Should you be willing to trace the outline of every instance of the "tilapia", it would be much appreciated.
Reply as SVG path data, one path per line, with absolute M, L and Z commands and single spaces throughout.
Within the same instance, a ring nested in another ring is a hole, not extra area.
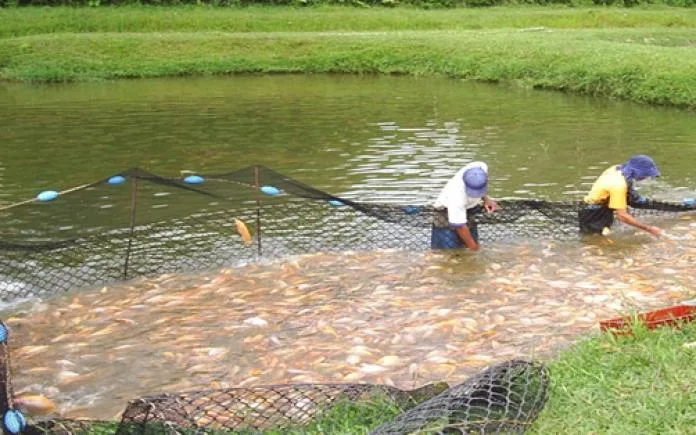
M 252 242 L 252 237 L 250 232 L 247 226 L 241 219 L 235 218 L 234 221 L 237 230 L 245 246 L 247 247 L 251 246 Z

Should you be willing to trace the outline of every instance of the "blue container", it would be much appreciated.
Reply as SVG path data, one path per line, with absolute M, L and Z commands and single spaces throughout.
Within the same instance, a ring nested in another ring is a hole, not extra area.
M 273 196 L 280 194 L 280 190 L 276 187 L 267 185 L 265 185 L 260 188 L 262 192 L 268 195 Z
M 196 175 L 190 175 L 186 177 L 185 177 L 183 181 L 188 184 L 201 184 L 204 182 L 204 178 L 200 176 Z
M 107 181 L 107 183 L 111 185 L 119 185 L 124 183 L 126 179 L 123 176 L 119 175 L 118 175 L 110 177 Z
M 37 199 L 42 202 L 46 202 L 54 200 L 59 197 L 59 192 L 50 190 L 46 191 L 42 191 L 37 195 Z
M 8 409 L 3 417 L 3 421 L 4 427 L 6 431 L 12 434 L 19 434 L 25 429 L 26 425 L 26 419 L 20 411 L 13 409 Z
M 683 201 L 684 205 L 689 206 L 695 206 L 696 204 L 696 199 L 692 198 L 684 198 Z
M 404 208 L 404 212 L 407 214 L 416 214 L 420 212 L 421 211 L 420 207 L 412 206 L 408 206 Z
M 346 205 L 344 203 L 338 200 L 335 200 L 333 199 L 328 201 L 329 204 L 336 207 L 342 206 Z
M 6 326 L 4 323 L 0 322 L 0 343 L 5 343 L 8 337 L 8 331 Z

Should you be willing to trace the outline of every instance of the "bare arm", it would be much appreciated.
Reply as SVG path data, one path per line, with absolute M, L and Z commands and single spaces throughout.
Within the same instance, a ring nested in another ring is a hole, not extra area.
M 640 229 L 652 234 L 658 236 L 662 233 L 661 229 L 655 226 L 647 225 L 640 222 L 628 213 L 627 209 L 616 209 L 615 214 L 616 218 L 620 221 L 633 226 Z
M 455 229 L 457 233 L 464 243 L 468 248 L 474 251 L 478 250 L 480 246 L 474 239 L 468 226 L 464 225 Z

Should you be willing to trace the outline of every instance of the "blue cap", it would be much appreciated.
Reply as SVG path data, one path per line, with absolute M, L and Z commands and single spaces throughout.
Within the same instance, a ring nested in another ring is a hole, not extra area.
M 463 179 L 467 195 L 471 197 L 482 197 L 486 194 L 487 190 L 488 176 L 485 170 L 479 167 L 475 167 L 465 171 L 463 175 Z
M 627 162 L 621 167 L 622 172 L 628 180 L 633 180 L 638 178 L 659 177 L 661 174 L 652 158 L 646 155 L 636 155 L 629 158 Z

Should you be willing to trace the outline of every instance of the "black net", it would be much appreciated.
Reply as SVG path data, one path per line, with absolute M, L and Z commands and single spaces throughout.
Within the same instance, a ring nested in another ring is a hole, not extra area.
M 257 431 L 267 429 L 302 427 L 317 419 L 335 403 L 341 401 L 362 402 L 376 400 L 387 401 L 403 409 L 407 409 L 442 392 L 449 386 L 445 383 L 427 385 L 411 392 L 384 385 L 356 384 L 289 384 L 226 389 L 144 397 L 130 402 L 121 417 L 125 428 L 118 433 L 131 433 L 137 427 L 147 428 L 157 424 L 169 427 L 215 430 L 230 429 L 241 431 Z
M 413 390 L 402 390 L 388 385 L 358 384 L 288 384 L 195 391 L 142 397 L 129 401 L 119 421 L 106 421 L 66 419 L 25 420 L 23 407 L 39 407 L 41 402 L 35 400 L 33 405 L 12 395 L 7 328 L 0 322 L 0 395 L 0 409 L 3 419 L 3 429 L 6 434 L 105 434 L 127 435 L 164 434 L 271 433 L 275 434 L 302 433 L 341 404 L 354 404 L 374 402 L 388 403 L 395 412 L 380 419 L 387 422 L 374 429 L 373 434 L 446 433 L 521 433 L 533 422 L 545 404 L 549 380 L 546 368 L 542 364 L 519 360 L 510 361 L 493 366 L 454 387 L 442 382 L 430 384 Z M 309 433 L 323 433 L 320 429 Z
M 535 419 L 547 400 L 548 374 L 544 366 L 526 361 L 512 360 L 489 368 L 481 373 L 400 415 L 395 419 L 376 428 L 371 434 L 376 435 L 420 433 L 426 434 L 523 433 Z
M 105 285 L 114 281 L 173 272 L 187 272 L 288 255 L 328 251 L 395 249 L 406 250 L 430 249 L 432 225 L 447 227 L 446 213 L 423 204 L 403 205 L 356 202 L 321 191 L 261 166 L 253 166 L 238 171 L 177 179 L 162 177 L 140 169 L 132 169 L 102 180 L 63 192 L 55 199 L 48 201 L 35 200 L 0 208 L 0 299 L 5 302 L 23 297 L 48 295 L 71 289 Z M 583 220 L 581 203 L 532 200 L 505 200 L 499 202 L 501 209 L 494 213 L 474 212 L 480 239 L 484 243 L 520 238 L 576 238 Z M 641 214 L 671 213 L 693 210 L 695 206 L 652 201 L 633 204 Z

